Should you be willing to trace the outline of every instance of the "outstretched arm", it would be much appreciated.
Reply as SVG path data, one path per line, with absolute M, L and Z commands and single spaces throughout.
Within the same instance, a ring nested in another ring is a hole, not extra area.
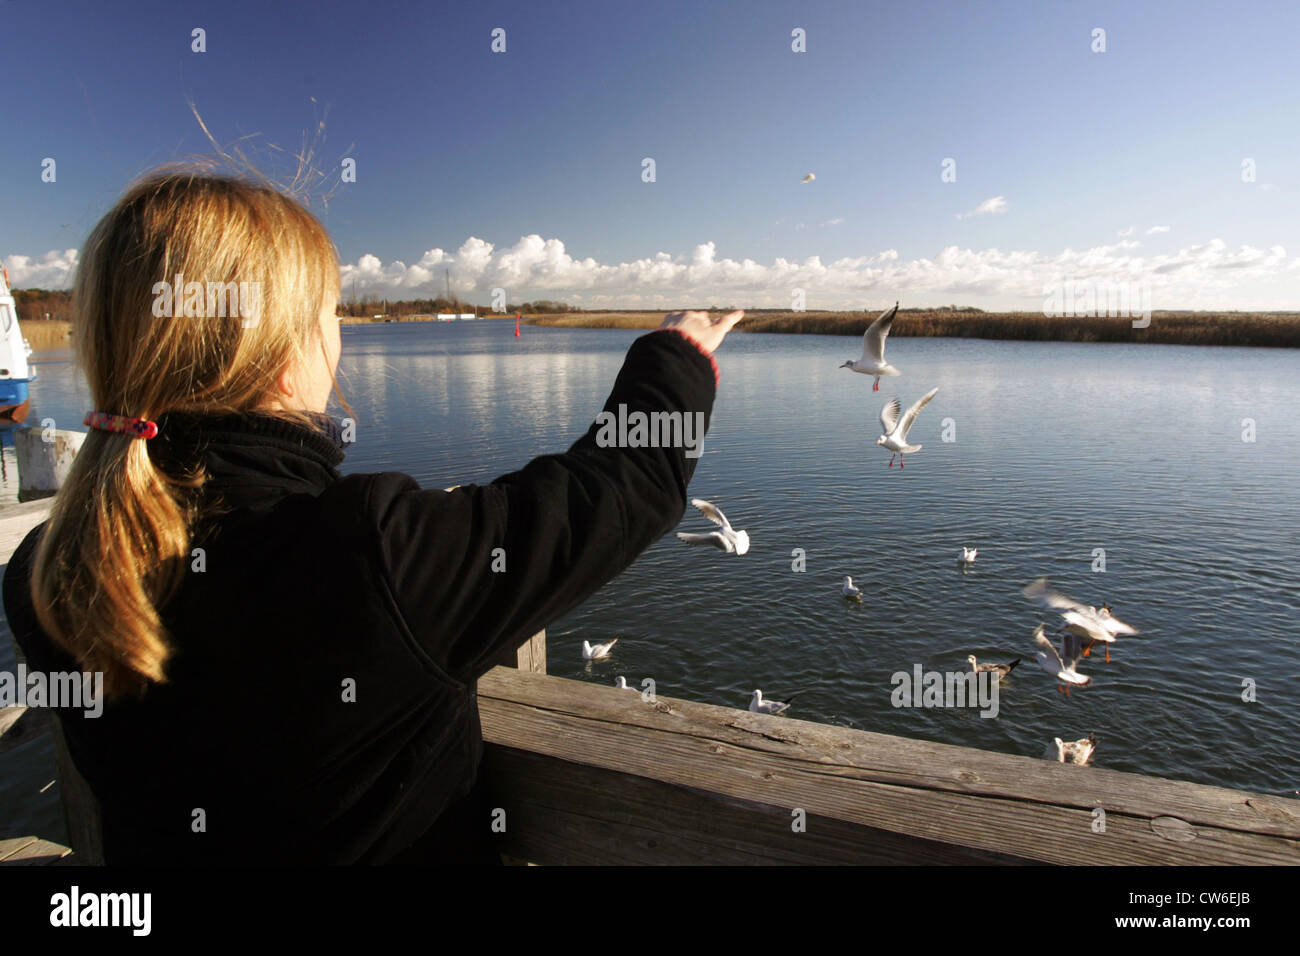
M 373 476 L 368 505 L 376 516 L 381 559 L 397 604 L 416 640 L 452 677 L 471 681 L 486 672 L 506 648 L 515 646 L 580 603 L 630 565 L 643 550 L 680 522 L 696 461 L 685 447 L 601 447 L 597 422 L 564 454 L 545 455 L 485 486 L 462 486 L 450 492 L 420 489 L 410 477 L 391 473 Z M 710 353 L 740 317 L 740 312 L 713 320 L 705 312 L 670 315 L 660 330 L 635 340 L 603 410 L 618 416 L 620 404 L 627 412 L 698 414 L 707 428 L 716 390 L 716 367 Z

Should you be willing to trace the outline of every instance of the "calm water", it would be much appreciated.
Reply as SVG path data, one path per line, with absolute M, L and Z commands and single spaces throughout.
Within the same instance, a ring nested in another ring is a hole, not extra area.
M 718 353 L 722 377 L 712 429 L 690 491 L 719 505 L 753 542 L 744 558 L 688 547 L 669 534 L 590 601 L 548 629 L 549 672 L 610 685 L 616 675 L 655 679 L 659 695 L 744 707 L 755 686 L 776 697 L 800 692 L 790 716 L 1037 757 L 1052 737 L 1098 736 L 1098 766 L 1286 795 L 1300 788 L 1300 719 L 1286 689 L 1300 679 L 1300 499 L 1294 492 L 1300 462 L 1299 359 L 1295 351 L 893 338 L 889 356 L 904 374 L 871 393 L 871 379 L 836 367 L 861 352 L 857 339 L 733 334 Z M 635 332 L 526 328 L 518 341 L 507 322 L 343 327 L 343 383 L 360 425 L 344 471 L 404 470 L 425 486 L 482 483 L 574 441 L 601 407 Z M 1034 663 L 1031 633 L 1038 621 L 1058 622 L 1021 598 L 1019 589 L 1040 574 L 1085 604 L 1107 602 L 1142 634 L 1114 644 L 1110 665 L 1095 655 L 1080 666 L 1094 682 L 1065 700 Z M 975 710 L 893 708 L 891 676 L 896 671 L 961 669 L 968 653 L 992 660 L 1025 659 L 1001 690 L 999 717 L 982 720 Z M 61 835 L 55 791 L 34 795 L 53 775 L 48 755 L 32 744 L 0 765 L 0 834 Z M 44 353 L 30 418 L 77 428 L 89 401 L 65 353 Z M 901 473 L 875 445 L 880 407 L 897 393 L 905 407 L 934 385 L 940 390 L 911 433 L 924 447 Z M 610 661 L 584 665 L 580 642 L 621 638 Z M 844 573 L 865 590 L 861 606 L 838 596 Z M 980 548 L 976 566 L 964 572 L 954 561 L 962 545 Z M 708 522 L 689 508 L 681 530 L 709 530 Z M 795 548 L 806 550 L 807 571 L 791 571 Z M 1240 700 L 1246 678 L 1257 684 L 1255 704 Z M 1105 549 L 1106 572 L 1091 571 L 1097 548 Z M 1255 421 L 1256 441 L 1241 440 L 1246 418 Z M 16 493 L 11 456 L 4 493 Z M 947 418 L 956 440 L 940 439 Z

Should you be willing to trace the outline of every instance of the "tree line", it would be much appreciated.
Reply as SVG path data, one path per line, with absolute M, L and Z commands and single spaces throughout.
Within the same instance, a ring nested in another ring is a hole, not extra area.
M 376 315 L 403 316 L 418 314 L 457 313 L 471 311 L 474 307 L 457 299 L 441 297 L 427 299 L 387 300 L 377 297 L 365 296 L 338 304 L 338 314 L 359 317 Z M 52 320 L 71 321 L 71 291 L 34 289 L 12 289 L 20 322 Z M 541 314 L 574 313 L 584 311 L 566 303 L 550 300 L 538 300 L 530 302 L 507 305 L 506 314 Z
M 20 322 L 51 320 L 71 321 L 71 292 L 63 290 L 24 289 L 12 289 Z
M 473 312 L 474 306 L 453 298 L 440 297 L 425 299 L 389 300 L 377 297 L 363 296 L 339 304 L 339 314 L 351 317 L 366 317 L 380 314 L 395 317 L 424 314 Z M 566 303 L 549 300 L 538 300 L 530 302 L 506 305 L 505 314 L 548 314 L 580 312 L 584 311 Z

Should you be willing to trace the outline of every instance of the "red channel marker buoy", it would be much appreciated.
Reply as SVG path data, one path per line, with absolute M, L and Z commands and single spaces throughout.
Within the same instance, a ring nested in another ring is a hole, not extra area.
M 515 337 L 520 337 L 520 324 L 519 326 L 520 319 L 520 315 L 517 314 L 516 321 L 516 325 L 514 333 Z

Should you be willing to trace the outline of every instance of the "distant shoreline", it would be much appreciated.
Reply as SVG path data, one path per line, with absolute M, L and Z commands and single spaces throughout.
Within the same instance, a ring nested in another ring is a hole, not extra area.
M 901 309 L 890 331 L 895 337 L 945 337 L 1027 341 L 1100 342 L 1300 348 L 1300 313 L 1194 312 L 1152 312 L 1147 328 L 1134 328 L 1132 319 L 1125 317 L 1046 317 L 1039 313 L 1012 312 L 1007 313 Z M 821 312 L 763 312 L 747 314 L 735 331 L 765 333 L 844 335 L 862 335 L 877 313 Z M 537 316 L 523 320 L 528 324 L 551 327 L 648 329 L 660 326 L 665 312 L 611 312 Z
M 21 324 L 22 334 L 36 352 L 49 350 L 71 348 L 71 322 L 67 320 L 51 319 L 24 319 Z M 391 316 L 384 318 L 358 317 L 342 316 L 339 324 L 383 324 L 387 323 L 429 321 L 427 318 L 416 318 L 412 316 Z M 478 322 L 490 319 L 514 319 L 514 315 L 488 314 L 479 317 Z
M 890 333 L 896 337 L 947 337 L 1026 341 L 1099 342 L 1300 348 L 1300 313 L 1216 312 L 1152 312 L 1149 327 L 1135 329 L 1128 317 L 1046 317 L 1039 313 L 1012 312 L 1008 313 L 902 309 Z M 749 313 L 737 328 L 740 332 L 861 336 L 876 313 L 762 311 Z M 549 327 L 611 329 L 654 329 L 662 323 L 665 310 L 524 315 L 522 324 Z M 21 330 L 35 351 L 70 347 L 70 322 L 61 320 L 26 320 Z M 390 316 L 379 319 L 368 317 L 340 317 L 341 324 L 379 324 L 430 321 L 410 316 Z M 488 313 L 472 321 L 513 320 L 514 314 Z

